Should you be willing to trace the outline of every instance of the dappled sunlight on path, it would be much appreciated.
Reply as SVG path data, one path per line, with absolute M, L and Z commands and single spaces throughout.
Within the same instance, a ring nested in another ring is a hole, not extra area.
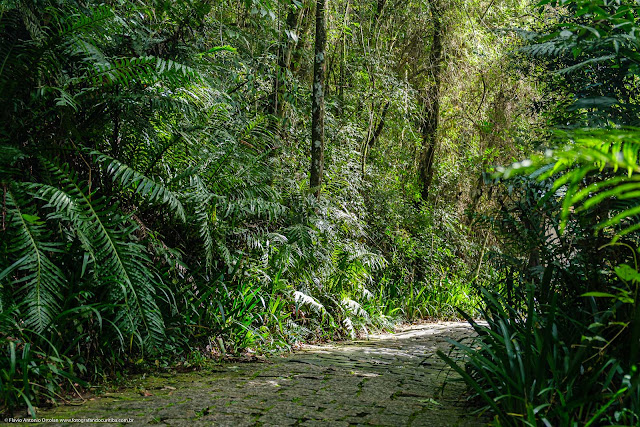
M 202 425 L 241 426 L 329 425 L 334 426 L 365 425 L 398 426 L 474 426 L 483 424 L 470 414 L 471 410 L 464 401 L 465 385 L 456 381 L 454 375 L 435 354 L 437 348 L 447 352 L 451 347 L 446 338 L 460 339 L 472 333 L 467 324 L 458 322 L 442 322 L 410 326 L 397 333 L 370 336 L 368 340 L 305 347 L 290 357 L 271 359 L 269 363 L 226 364 L 215 369 L 196 373 L 155 376 L 144 380 L 141 385 L 152 396 L 142 396 L 139 391 L 113 393 L 79 407 L 63 407 L 38 415 L 48 418 L 129 418 L 134 420 L 133 425 L 149 424 L 179 426 L 198 426 Z

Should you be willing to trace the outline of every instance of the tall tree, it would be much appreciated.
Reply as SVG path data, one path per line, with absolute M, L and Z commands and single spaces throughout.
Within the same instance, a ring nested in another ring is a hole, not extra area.
M 423 200 L 427 200 L 432 182 L 434 173 L 433 165 L 435 152 L 437 148 L 437 138 L 440 110 L 440 91 L 444 66 L 443 59 L 443 38 L 445 29 L 442 20 L 443 7 L 440 0 L 428 0 L 433 25 L 431 46 L 428 63 L 430 75 L 430 82 L 425 90 L 424 109 L 421 127 L 422 139 L 422 150 L 419 161 L 419 177 L 421 188 L 421 195 Z
M 314 73 L 312 95 L 312 128 L 311 151 L 310 186 L 314 191 L 317 198 L 319 196 L 322 180 L 324 165 L 324 155 L 325 133 L 324 125 L 325 107 L 324 103 L 326 64 L 325 58 L 326 56 L 326 12 L 328 0 L 317 0 L 316 9 L 316 24 L 314 66 Z

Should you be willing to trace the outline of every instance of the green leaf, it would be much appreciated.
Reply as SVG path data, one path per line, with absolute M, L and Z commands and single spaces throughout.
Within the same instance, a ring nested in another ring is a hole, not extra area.
M 199 56 L 203 56 L 209 54 L 215 53 L 223 51 L 234 53 L 238 52 L 237 51 L 237 48 L 235 48 L 229 45 L 225 45 L 223 46 L 219 46 L 213 47 L 199 54 Z
M 613 298 L 617 298 L 617 296 L 609 293 L 601 292 L 588 292 L 581 295 L 583 297 L 602 297 Z
M 22 217 L 23 219 L 28 222 L 32 224 L 43 224 L 43 223 L 37 215 L 32 215 L 24 213 L 23 212 Z
M 618 277 L 623 280 L 629 282 L 640 282 L 640 273 L 636 270 L 630 266 L 626 264 L 622 264 L 616 267 L 615 266 L 615 271 Z

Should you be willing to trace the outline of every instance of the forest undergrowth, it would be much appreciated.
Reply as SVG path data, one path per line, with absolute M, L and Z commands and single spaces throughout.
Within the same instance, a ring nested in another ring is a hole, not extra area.
M 354 337 L 401 322 L 429 319 L 469 319 L 480 338 L 457 344 L 467 356 L 464 365 L 442 356 L 467 382 L 480 410 L 493 414 L 495 425 L 637 425 L 640 421 L 640 327 L 638 249 L 640 123 L 638 113 L 638 6 L 636 1 L 474 1 L 230 0 L 137 1 L 5 0 L 0 7 L 0 412 L 35 411 L 94 385 L 126 378 L 130 373 L 197 365 L 232 354 L 282 352 L 301 342 Z
M 497 167 L 491 178 L 510 195 L 497 213 L 477 217 L 479 222 L 502 238 L 501 250 L 489 254 L 499 276 L 490 286 L 482 288 L 484 326 L 469 319 L 479 337 L 472 343 L 455 343 L 467 356 L 465 367 L 440 354 L 462 376 L 486 412 L 492 413 L 495 425 L 514 426 L 640 426 L 640 317 L 638 265 L 640 196 L 638 184 L 640 145 L 638 98 L 639 59 L 638 2 L 578 1 L 542 1 L 537 4 L 538 12 L 548 20 L 537 31 L 521 32 L 524 43 L 517 53 L 536 66 L 547 102 L 548 134 L 528 160 L 520 160 L 507 167 Z
M 368 166 L 379 169 L 392 187 L 374 180 L 357 153 L 363 134 L 363 113 L 358 111 L 359 93 L 332 96 L 327 114 L 328 139 L 341 142 L 328 145 L 323 192 L 316 198 L 308 185 L 305 146 L 309 100 L 305 70 L 296 77 L 278 65 L 277 50 L 288 46 L 274 25 L 281 25 L 272 3 L 230 2 L 214 6 L 209 2 L 99 2 L 47 1 L 35 2 L 7 1 L 0 8 L 0 92 L 1 110 L 0 177 L 2 212 L 0 247 L 0 403 L 3 413 L 26 407 L 35 416 L 35 409 L 77 393 L 92 384 L 125 378 L 128 373 L 198 364 L 203 360 L 246 352 L 284 351 L 302 341 L 348 338 L 401 321 L 458 317 L 456 306 L 475 311 L 474 295 L 457 255 L 463 220 L 442 209 L 419 208 L 405 193 L 409 187 L 380 158 Z M 276 68 L 287 75 L 286 103 L 286 115 L 271 108 Z M 309 51 L 302 46 L 290 54 L 299 56 L 296 67 L 306 67 Z M 309 9 L 295 2 L 286 7 L 277 9 L 309 14 Z M 388 215 L 370 208 L 388 202 Z M 428 243 L 414 237 L 418 233 L 430 236 Z

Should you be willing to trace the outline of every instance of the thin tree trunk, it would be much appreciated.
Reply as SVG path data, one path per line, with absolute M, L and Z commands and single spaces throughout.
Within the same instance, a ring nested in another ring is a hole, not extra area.
M 429 65 L 431 73 L 431 82 L 426 91 L 426 96 L 422 126 L 422 152 L 419 161 L 419 177 L 421 185 L 421 195 L 423 200 L 427 201 L 434 174 L 434 156 L 438 146 L 437 134 L 438 132 L 440 108 L 440 92 L 443 69 L 443 47 L 442 42 L 444 30 L 441 16 L 442 10 L 440 0 L 428 0 L 431 12 L 433 27 L 431 50 L 429 56 Z
M 325 133 L 324 125 L 325 107 L 324 103 L 325 83 L 326 63 L 325 59 L 326 53 L 326 16 L 327 0 L 317 0 L 316 11 L 316 25 L 313 86 L 312 91 L 312 127 L 311 150 L 310 187 L 318 198 L 322 182 L 324 163 L 324 155 Z
M 111 154 L 113 158 L 117 159 L 119 158 L 120 138 L 120 111 L 118 106 L 114 106 L 114 108 L 112 112 L 113 128 L 111 140 Z
M 383 108 L 380 119 L 376 128 L 374 132 L 370 136 L 368 140 L 369 141 L 365 140 L 362 146 L 361 174 L 364 178 L 365 173 L 366 159 L 368 155 L 369 151 L 375 144 L 377 140 L 380 136 L 384 128 L 386 115 L 390 106 L 390 102 L 388 101 Z
M 287 73 L 290 72 L 292 52 L 296 42 L 291 39 L 289 35 L 285 35 L 285 39 L 280 45 L 278 49 L 278 61 L 271 102 L 270 101 L 269 112 L 280 118 L 284 116 L 284 93 L 286 89 Z M 286 23 L 286 30 L 293 34 L 297 33 L 299 25 L 299 18 L 302 9 L 297 7 L 292 1 L 289 7 Z
M 487 231 L 484 239 L 480 254 L 474 274 L 474 278 L 473 281 L 476 281 L 479 276 L 480 271 L 481 269 L 482 263 L 487 247 L 489 236 L 489 232 Z
M 345 79 L 346 57 L 346 33 L 345 29 L 347 28 L 349 21 L 350 8 L 351 4 L 351 0 L 348 0 L 345 7 L 345 11 L 343 23 L 342 36 L 341 56 L 340 73 L 339 93 L 340 107 L 340 114 L 342 114 L 344 105 L 344 93 Z
M 374 27 L 377 27 L 377 24 L 381 16 L 383 10 L 386 3 L 386 0 L 377 0 L 376 8 L 373 19 L 373 23 Z
M 338 89 L 338 98 L 340 101 L 337 107 L 340 115 L 342 112 L 342 106 L 344 102 L 344 92 L 343 88 L 346 57 L 346 29 L 349 19 L 351 0 L 347 0 L 345 5 L 342 28 L 341 33 L 338 39 L 340 41 L 335 43 L 333 47 L 333 52 L 328 56 L 326 76 L 327 82 L 327 89 L 334 87 Z M 331 77 L 333 74 L 333 86 L 331 86 Z M 338 61 L 337 72 L 334 65 Z M 328 91 L 325 95 L 329 95 Z
M 482 173 L 480 173 L 475 186 L 471 188 L 469 196 L 470 196 L 471 202 L 467 210 L 468 214 L 468 223 L 470 224 L 473 220 L 473 216 L 475 213 L 480 202 L 480 200 L 483 194 L 484 177 Z M 486 170 L 486 166 L 483 161 L 482 170 Z
M 390 102 L 388 101 L 383 108 L 381 115 L 381 117 L 375 130 L 368 142 L 368 147 L 371 148 L 375 143 L 381 134 L 384 128 L 386 115 L 390 106 Z
M 305 42 L 308 31 L 311 25 L 312 19 L 311 15 L 313 11 L 312 8 L 313 3 L 310 5 L 304 7 L 300 14 L 299 35 L 299 39 L 293 48 L 291 60 L 291 68 L 292 72 L 296 72 L 300 70 L 302 63 L 302 58 L 306 42 Z

